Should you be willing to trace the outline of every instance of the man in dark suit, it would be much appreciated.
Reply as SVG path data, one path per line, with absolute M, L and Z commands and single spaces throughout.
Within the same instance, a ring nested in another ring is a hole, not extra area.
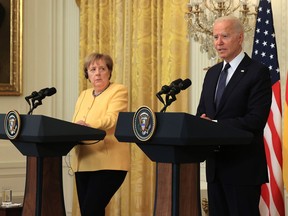
M 228 146 L 224 147 L 220 147 L 207 158 L 206 163 L 206 176 L 208 184 L 208 192 L 209 216 L 255 216 L 260 215 L 259 210 L 259 203 L 261 192 L 261 185 L 268 182 L 267 166 L 264 147 L 263 132 L 268 116 L 271 104 L 272 93 L 270 76 L 268 68 L 250 58 L 242 49 L 242 45 L 244 38 L 244 29 L 242 24 L 236 17 L 226 16 L 217 19 L 213 26 L 213 31 L 214 45 L 219 55 L 224 61 L 215 65 L 208 70 L 204 80 L 201 96 L 197 111 L 197 115 L 203 118 L 228 125 L 237 128 L 252 132 L 254 134 L 254 138 L 251 144 L 237 147 Z M 225 85 L 223 94 L 219 96 L 222 87 L 221 74 L 226 74 L 224 80 Z M 223 68 L 229 63 L 228 70 Z

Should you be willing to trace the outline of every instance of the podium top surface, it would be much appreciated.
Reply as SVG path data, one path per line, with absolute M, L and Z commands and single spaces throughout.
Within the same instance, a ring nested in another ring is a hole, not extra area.
M 219 123 L 209 121 L 187 113 L 155 113 L 156 117 L 156 128 L 154 134 L 149 140 L 144 142 L 137 139 L 133 131 L 133 120 L 134 112 L 121 112 L 119 116 L 115 134 L 118 140 L 124 142 L 133 142 L 139 144 L 152 144 L 165 145 L 184 146 L 191 145 L 195 146 L 234 145 L 250 144 L 254 136 L 252 133 Z
M 20 115 L 21 122 L 20 125 L 20 131 L 18 136 L 14 141 L 37 143 L 49 143 L 72 142 L 79 142 L 85 140 L 102 140 L 106 135 L 105 131 L 97 129 L 84 126 L 54 118 L 43 115 Z M 5 132 L 4 126 L 5 114 L 0 114 L 0 139 L 9 139 Z

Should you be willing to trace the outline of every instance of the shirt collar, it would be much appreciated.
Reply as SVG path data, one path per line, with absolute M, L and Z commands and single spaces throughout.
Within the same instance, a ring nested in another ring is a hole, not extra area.
M 235 71 L 238 66 L 245 56 L 245 54 L 242 50 L 231 62 L 229 62 L 230 65 L 232 70 Z M 223 68 L 224 68 L 227 63 L 228 62 L 224 61 Z

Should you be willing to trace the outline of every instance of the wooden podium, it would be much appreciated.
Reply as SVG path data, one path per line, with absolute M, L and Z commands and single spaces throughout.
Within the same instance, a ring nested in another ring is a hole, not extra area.
M 199 163 L 205 161 L 208 155 L 215 151 L 219 146 L 232 145 L 236 147 L 239 145 L 248 144 L 252 141 L 253 137 L 252 133 L 210 121 L 185 113 L 156 113 L 156 127 L 155 132 L 151 138 L 147 141 L 139 141 L 133 131 L 133 119 L 134 113 L 129 112 L 119 114 L 115 135 L 119 141 L 136 143 L 140 148 L 152 161 L 157 162 L 155 207 L 154 216 L 166 216 L 170 215 L 177 216 L 182 216 L 201 215 L 200 196 L 200 180 Z
M 21 128 L 18 137 L 12 140 L 10 140 L 23 155 L 27 156 L 26 179 L 25 191 L 23 205 L 22 216 L 66 216 L 64 201 L 62 175 L 62 156 L 66 156 L 74 146 L 81 143 L 84 140 L 102 140 L 106 135 L 105 131 L 79 125 L 69 122 L 41 115 L 20 115 L 21 123 Z M 8 139 L 5 132 L 4 127 L 5 114 L 0 114 L 0 139 Z

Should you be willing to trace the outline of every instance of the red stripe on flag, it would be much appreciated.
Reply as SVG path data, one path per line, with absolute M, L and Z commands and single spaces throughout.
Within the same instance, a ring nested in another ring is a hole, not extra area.
M 270 201 L 269 190 L 267 184 L 263 184 L 261 188 L 261 195 L 263 196 L 261 196 L 267 207 L 268 206 L 270 205 Z
M 266 154 L 267 164 L 269 171 L 269 183 L 262 186 L 261 196 L 267 206 L 270 210 L 269 214 L 274 213 L 271 210 L 271 202 L 273 201 L 279 215 L 284 216 L 285 214 L 283 198 L 282 189 L 283 191 L 282 184 L 282 156 L 281 139 L 281 135 L 278 133 L 274 123 L 274 119 L 277 113 L 281 116 L 281 106 L 279 107 L 278 105 L 281 104 L 281 99 L 280 94 L 275 94 L 280 92 L 277 91 L 280 90 L 279 86 L 279 82 L 276 82 L 272 87 L 274 104 L 277 104 L 277 110 L 275 106 L 273 111 L 273 101 L 267 122 L 266 127 L 268 127 L 271 133 L 271 137 L 265 137 L 265 132 L 264 135 L 265 152 Z M 274 153 L 277 160 L 272 162 L 271 154 Z M 273 163 L 277 165 L 274 168 Z M 271 197 L 269 197 L 271 192 Z M 268 189 L 270 186 L 270 190 Z M 275 112 L 275 116 L 274 115 Z
M 284 211 L 284 207 L 283 198 L 281 190 L 280 190 L 276 180 L 277 176 L 277 172 L 276 174 L 276 178 L 274 173 L 275 169 L 272 165 L 271 157 L 271 153 L 267 143 L 266 139 L 264 139 L 266 156 L 269 172 L 269 184 L 266 184 L 262 186 L 262 189 L 261 193 L 262 197 L 266 204 L 269 208 L 270 210 L 270 200 L 268 186 L 269 185 L 273 201 L 275 206 L 278 211 L 279 215 L 285 215 Z M 268 119 L 268 123 L 267 123 L 271 131 L 275 129 L 273 122 L 273 115 L 270 111 L 270 116 L 272 117 Z M 272 138 L 276 134 L 272 132 Z M 265 190 L 264 192 L 263 190 L 264 188 Z
M 282 110 L 281 106 L 282 108 L 281 101 L 281 87 L 280 80 L 275 83 L 274 84 L 272 87 L 273 95 L 274 93 L 275 97 L 278 108 L 280 108 L 279 111 L 282 116 Z
M 273 115 L 274 113 L 279 111 L 280 112 L 279 115 L 282 116 L 281 107 L 281 97 L 278 91 L 280 91 L 279 85 L 280 87 L 280 82 L 276 82 L 272 87 L 273 92 L 278 108 L 278 110 L 273 110 L 273 107 L 270 111 L 270 112 L 267 123 L 272 133 L 272 139 L 273 149 L 277 158 L 279 164 L 280 164 L 282 170 L 282 149 L 281 138 L 281 134 L 279 134 L 278 133 L 275 126 L 273 119 L 274 119 Z M 282 123 L 280 122 L 279 122 L 280 124 Z M 280 107 L 279 105 L 280 103 Z M 281 131 L 279 132 L 281 133 Z M 279 94 L 276 94 L 277 93 Z M 265 134 L 264 135 L 265 137 Z

